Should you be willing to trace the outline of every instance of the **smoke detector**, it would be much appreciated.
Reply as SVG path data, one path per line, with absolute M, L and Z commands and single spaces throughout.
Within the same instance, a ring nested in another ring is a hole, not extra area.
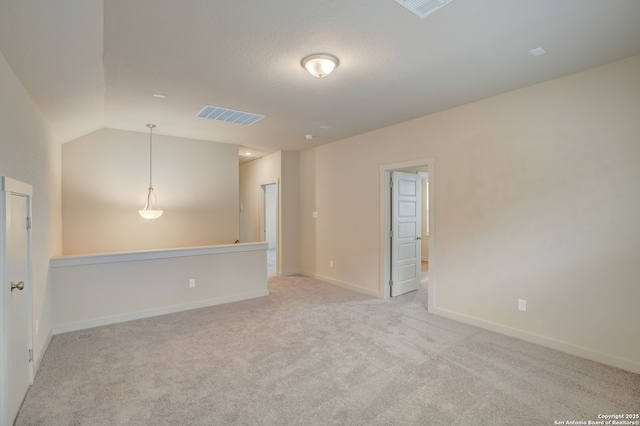
M 398 3 L 416 15 L 423 19 L 434 12 L 450 3 L 453 0 L 394 0 Z
M 539 56 L 544 54 L 547 52 L 541 47 L 540 47 L 530 50 L 530 53 L 534 56 Z

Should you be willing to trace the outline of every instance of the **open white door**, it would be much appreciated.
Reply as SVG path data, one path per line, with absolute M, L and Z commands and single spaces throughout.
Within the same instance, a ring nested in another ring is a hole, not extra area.
M 391 222 L 391 283 L 390 296 L 394 297 L 417 289 L 420 283 L 421 259 L 421 177 L 415 174 L 393 171 L 391 175 L 391 203 L 392 207 Z
M 3 424 L 13 424 L 31 382 L 33 374 L 32 365 L 31 291 L 30 262 L 30 201 L 31 187 L 3 177 L 2 182 L 2 234 L 0 251 L 3 317 L 2 349 L 4 362 L 3 369 L 3 417 L 0 421 Z

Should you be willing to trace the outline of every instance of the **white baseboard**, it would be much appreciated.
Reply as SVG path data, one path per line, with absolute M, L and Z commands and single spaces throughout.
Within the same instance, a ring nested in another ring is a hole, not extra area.
M 126 314 L 100 318 L 84 321 L 74 323 L 64 324 L 54 326 L 52 331 L 53 335 L 74 331 L 112 324 L 156 316 L 174 313 L 188 310 L 218 305 L 261 297 L 270 295 L 267 289 L 243 294 L 211 299 L 184 304 Z
M 550 348 L 566 353 L 626 370 L 631 372 L 640 374 L 640 363 L 636 361 L 620 358 L 612 355 L 599 352 L 593 350 L 543 336 L 534 334 L 495 323 L 460 314 L 440 308 L 433 308 L 428 312 L 441 316 L 509 336 Z
M 34 378 L 41 364 L 43 358 L 48 348 L 52 338 L 53 333 L 53 329 L 49 329 L 44 343 L 40 349 L 40 350 L 34 357 L 34 363 L 33 368 Z
M 284 271 L 280 274 L 283 276 L 288 276 L 297 275 L 301 273 L 302 272 L 298 269 L 293 269 L 295 270 Z
M 349 283 L 327 277 L 322 275 L 314 274 L 305 274 L 315 279 L 322 281 L 342 287 L 351 290 L 369 295 L 375 297 L 382 297 L 378 291 L 368 289 Z

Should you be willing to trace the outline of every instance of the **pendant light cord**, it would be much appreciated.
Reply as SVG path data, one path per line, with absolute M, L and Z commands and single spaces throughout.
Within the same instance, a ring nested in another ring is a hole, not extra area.
M 153 128 L 156 127 L 154 124 L 146 124 L 148 125 L 146 126 L 150 128 L 150 150 L 149 163 L 150 177 L 150 181 L 149 188 L 153 190 L 152 183 L 152 138 Z M 150 193 L 149 196 L 150 198 Z
M 149 185 L 151 189 L 152 187 L 152 136 L 153 128 L 150 128 L 150 162 L 149 160 L 150 165 L 149 170 L 150 168 L 150 183 Z

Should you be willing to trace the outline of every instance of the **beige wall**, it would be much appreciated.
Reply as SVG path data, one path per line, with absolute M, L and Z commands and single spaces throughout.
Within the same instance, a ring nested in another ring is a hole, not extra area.
M 51 308 L 51 289 L 49 273 L 49 258 L 61 253 L 60 164 L 60 148 L 51 143 L 46 124 L 33 102 L 2 54 L 0 54 L 0 175 L 4 175 L 31 185 L 33 189 L 32 206 L 33 221 L 32 236 L 33 321 L 39 321 L 39 332 L 35 337 L 34 349 L 37 366 L 48 342 L 52 325 Z
M 262 212 L 262 185 L 276 183 L 278 200 L 277 225 L 277 259 L 276 270 L 277 274 L 288 275 L 299 273 L 299 233 L 298 228 L 299 206 L 299 197 L 298 170 L 299 156 L 297 152 L 280 151 L 240 165 L 240 204 L 242 208 L 240 216 L 240 242 L 254 242 L 261 241 L 260 230 L 260 223 Z
M 280 214 L 280 239 L 283 246 L 281 252 L 281 270 L 283 275 L 291 275 L 300 273 L 299 258 L 299 152 L 282 151 L 281 156 L 281 195 L 279 208 Z
M 52 275 L 55 290 L 53 300 L 55 334 L 136 319 L 264 296 L 268 295 L 266 263 L 266 244 L 233 244 L 229 245 L 88 256 L 74 256 L 51 259 Z M 195 286 L 191 288 L 188 282 L 195 279 Z
M 281 159 L 281 152 L 277 152 L 255 160 L 241 164 L 239 172 L 239 189 L 240 203 L 242 210 L 240 213 L 240 243 L 264 241 L 260 233 L 260 225 L 262 210 L 262 185 L 273 184 L 277 185 L 277 196 L 279 201 L 280 195 Z M 276 246 L 279 245 L 277 240 Z
M 640 292 L 640 109 L 640 55 L 611 64 L 365 134 L 303 152 L 300 156 L 301 267 L 304 273 L 321 276 L 372 292 L 380 292 L 380 192 L 379 165 L 435 156 L 435 195 L 435 240 L 430 247 L 436 263 L 429 296 L 434 312 L 640 372 L 639 308 Z M 516 310 L 518 298 L 527 299 L 527 313 Z M 318 211 L 318 219 L 312 219 L 311 211 Z M 328 267 L 332 258 L 336 267 Z
M 63 250 L 65 255 L 197 246 L 233 243 L 238 237 L 238 153 L 236 145 L 157 135 L 153 135 L 153 184 L 163 216 L 153 221 L 142 219 L 137 212 L 145 203 L 149 181 L 149 133 L 103 129 L 62 145 Z

